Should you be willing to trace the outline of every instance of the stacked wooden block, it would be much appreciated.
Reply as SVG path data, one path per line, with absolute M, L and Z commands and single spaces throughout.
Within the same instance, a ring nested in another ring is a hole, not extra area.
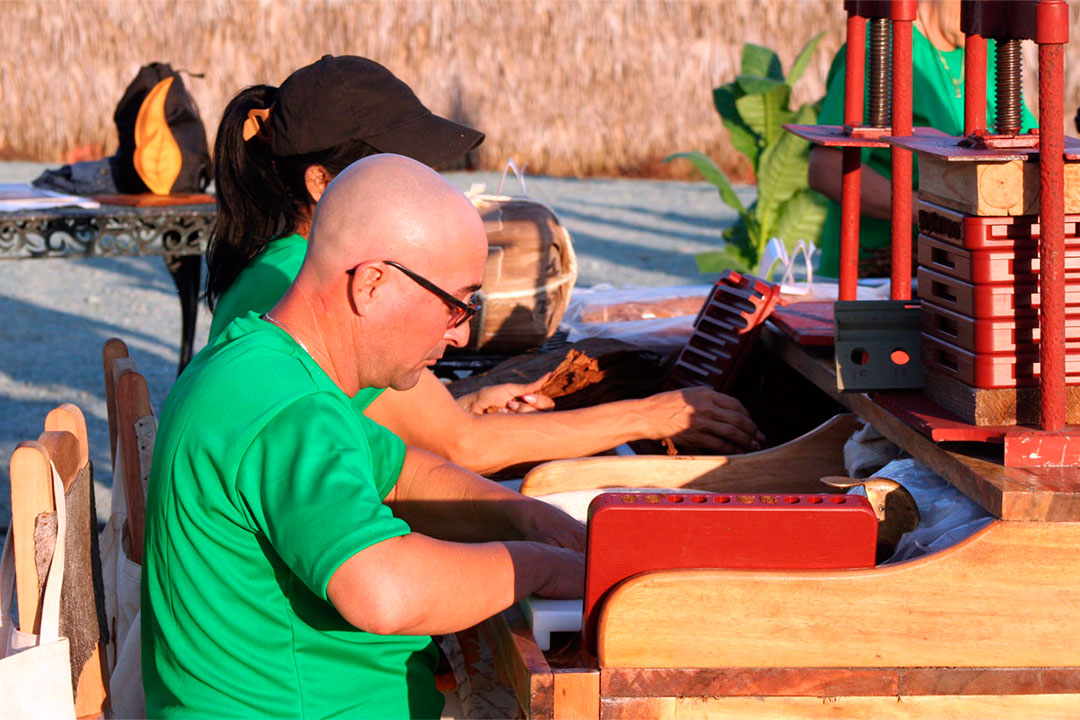
M 922 305 L 922 357 L 927 373 L 927 395 L 975 425 L 994 425 L 1036 422 L 1037 390 L 1039 371 L 1039 269 L 1038 246 L 1040 229 L 1037 215 L 978 215 L 927 201 L 924 196 L 919 206 L 918 287 Z M 1080 385 L 1080 215 L 1067 215 L 1065 229 L 1066 317 L 1066 383 L 1071 386 Z M 1069 387 L 1070 422 L 1076 422 L 1077 404 L 1078 388 Z

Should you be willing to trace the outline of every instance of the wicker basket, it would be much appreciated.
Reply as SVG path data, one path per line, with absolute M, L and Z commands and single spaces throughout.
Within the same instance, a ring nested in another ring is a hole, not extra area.
M 570 235 L 547 206 L 526 199 L 489 195 L 476 195 L 472 199 L 483 219 L 489 242 L 489 250 L 480 297 L 481 309 L 472 320 L 470 340 L 467 350 L 518 351 L 539 347 L 555 333 L 567 307 L 578 270 Z

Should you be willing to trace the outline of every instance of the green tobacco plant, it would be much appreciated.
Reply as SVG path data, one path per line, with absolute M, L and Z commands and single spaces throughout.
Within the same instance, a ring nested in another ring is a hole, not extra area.
M 734 265 L 749 269 L 755 267 L 770 238 L 780 238 L 789 249 L 800 239 L 818 239 L 825 217 L 825 198 L 809 188 L 807 177 L 810 143 L 782 129 L 783 123 L 813 124 L 821 102 L 804 104 L 795 111 L 790 108 L 791 89 L 805 70 L 824 32 L 813 38 L 801 49 L 785 79 L 779 58 L 773 50 L 747 43 L 742 50 L 741 71 L 737 79 L 713 90 L 714 102 L 735 148 L 749 159 L 758 182 L 757 199 L 747 207 L 740 200 L 724 172 L 705 154 L 697 151 L 672 154 L 666 161 L 682 158 L 691 161 L 707 180 L 716 186 L 723 202 L 738 212 L 739 220 L 723 233 L 726 249 L 696 255 L 699 271 L 713 273 Z

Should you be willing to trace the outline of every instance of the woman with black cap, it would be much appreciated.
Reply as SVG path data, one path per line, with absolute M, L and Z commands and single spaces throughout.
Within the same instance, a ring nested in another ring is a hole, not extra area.
M 326 57 L 291 74 L 279 88 L 260 84 L 240 92 L 226 107 L 214 146 L 218 212 L 207 255 L 209 270 L 207 298 L 214 314 L 210 335 L 211 344 L 232 320 L 251 312 L 266 313 L 277 303 L 299 271 L 304 258 L 314 206 L 331 180 L 356 159 L 382 152 L 405 155 L 436 168 L 456 160 L 483 141 L 481 133 L 430 113 L 408 86 L 377 63 L 357 56 Z M 483 397 L 459 399 L 465 407 L 504 407 L 509 413 L 474 414 L 462 409 L 432 372 L 426 370 L 417 386 L 407 391 L 363 388 L 353 400 L 358 408 L 410 444 L 422 447 L 479 473 L 491 472 L 520 463 L 589 455 L 632 440 L 674 438 L 680 445 L 710 452 L 731 453 L 759 449 L 764 439 L 739 401 L 706 388 L 692 388 L 571 411 L 535 413 L 528 410 L 551 408 L 551 400 L 537 393 L 544 378 L 530 385 L 502 385 L 483 389 Z

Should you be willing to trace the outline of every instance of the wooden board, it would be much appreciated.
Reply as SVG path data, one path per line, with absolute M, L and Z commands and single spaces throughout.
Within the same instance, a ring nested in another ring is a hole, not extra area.
M 77 406 L 66 402 L 48 413 L 45 423 L 46 431 L 39 436 L 39 441 L 47 450 L 58 471 L 68 495 L 69 520 L 76 515 L 72 510 L 70 488 L 80 473 L 90 473 L 87 434 L 84 416 Z M 99 641 L 94 647 L 75 681 L 75 713 L 78 718 L 99 718 L 109 708 L 108 681 L 109 676 L 104 645 Z M 94 593 L 95 583 L 92 576 L 86 577 L 86 583 L 81 586 L 77 583 L 69 585 L 70 576 L 66 574 L 64 586 L 65 594 L 73 587 Z M 81 565 L 70 555 L 66 560 L 69 573 Z M 70 525 L 68 548 L 72 547 L 71 534 L 81 532 L 80 528 Z M 91 541 L 81 547 L 96 554 L 96 543 Z M 93 489 L 91 484 L 84 499 L 88 501 Z M 83 568 L 94 567 L 92 562 L 84 561 Z M 93 532 L 92 528 L 84 526 L 81 531 L 88 533 Z M 104 598 L 94 598 L 95 603 L 104 602 Z M 63 603 L 72 602 L 71 598 L 64 598 Z
M 521 490 L 524 495 L 539 496 L 559 492 L 610 487 L 637 487 L 690 488 L 708 491 L 737 492 L 827 492 L 828 488 L 819 483 L 819 478 L 830 475 L 846 475 L 843 460 L 843 444 L 860 426 L 854 415 L 846 414 L 836 416 L 812 431 L 783 445 L 757 452 L 730 456 L 638 456 L 630 457 L 606 456 L 552 461 L 536 467 L 525 476 Z
M 554 702 L 554 718 L 582 720 L 599 717 L 600 708 L 600 669 L 554 669 L 553 674 L 554 688 L 553 692 Z
M 158 195 L 151 193 L 139 193 L 135 194 L 115 194 L 94 196 L 95 200 L 104 205 L 114 205 L 144 207 L 159 207 L 178 206 L 198 204 L 215 204 L 215 198 L 211 195 L 203 193 L 182 193 L 167 195 Z
M 1080 668 L 964 668 L 942 667 L 912 668 L 830 668 L 826 667 L 782 668 L 735 667 L 731 668 L 602 668 L 600 690 L 604 697 L 726 696 L 730 697 L 793 696 L 823 697 L 850 696 L 967 695 L 1080 693 Z
M 985 388 L 975 388 L 945 374 L 928 368 L 924 372 L 926 395 L 940 406 L 952 412 L 962 420 L 973 425 L 983 426 L 1036 425 L 1039 421 L 1039 391 L 1038 387 L 989 389 Z M 1066 386 L 1066 423 L 1080 424 L 1080 386 Z
M 1003 162 L 952 162 L 939 157 L 919 155 L 919 198 L 957 210 L 979 216 L 1005 216 L 1038 215 L 1040 206 L 1039 162 L 1015 160 Z M 1065 179 L 1065 213 L 1080 213 L 1080 163 L 1066 163 L 1064 167 Z
M 102 355 L 107 413 L 110 441 L 111 459 L 115 465 L 116 459 L 117 427 L 115 387 L 114 379 L 115 375 L 113 368 L 116 360 L 129 358 L 128 350 L 124 342 L 117 338 L 110 338 L 103 344 Z
M 774 309 L 769 321 L 801 345 L 820 346 L 833 346 L 835 338 L 835 321 L 833 311 L 833 302 L 818 301 L 793 303 L 783 307 L 779 306 Z
M 850 571 L 772 571 L 676 570 L 645 573 L 617 585 L 600 612 L 598 655 L 601 668 L 716 667 L 1080 667 L 1080 616 L 1073 610 L 1080 601 L 1080 523 L 1035 523 L 997 522 L 950 549 L 898 565 Z
M 685 720 L 701 718 L 729 718 L 733 720 L 778 719 L 788 720 L 830 718 L 873 718 L 877 720 L 923 720 L 969 718 L 1038 718 L 1042 720 L 1071 720 L 1080 714 L 1080 694 L 1052 694 L 1047 695 L 985 696 L 811 697 L 677 697 L 655 698 L 606 698 L 602 699 L 601 718 L 615 720 L 674 718 Z
M 552 671 L 546 659 L 536 644 L 530 629 L 521 612 L 516 605 L 487 620 L 480 626 L 493 652 L 497 672 L 503 683 L 513 688 L 526 717 L 540 720 L 552 718 L 554 713 L 554 681 Z
M 819 388 L 871 424 L 886 437 L 917 458 L 991 513 L 1004 520 L 1073 522 L 1080 521 L 1080 468 L 1038 468 L 1028 469 L 1004 467 L 1001 463 L 1000 449 L 989 446 L 944 447 L 934 442 L 864 393 L 839 393 L 836 388 L 836 379 L 831 357 L 812 353 L 788 340 L 783 334 L 767 327 L 760 338 L 768 349 Z
M 119 455 L 115 460 L 122 464 L 127 515 L 125 526 L 130 539 L 129 560 L 141 565 L 143 554 L 143 533 L 145 517 L 145 498 L 141 481 L 142 473 L 136 424 L 139 419 L 153 414 L 146 382 L 142 375 L 134 370 L 134 364 L 128 359 L 118 359 L 113 363 Z
M 968 423 L 919 392 L 904 391 L 872 393 L 869 397 L 883 408 L 927 437 L 937 442 L 984 442 L 1001 443 L 1006 433 L 1015 429 L 1015 426 L 1005 425 L 980 426 Z
M 12 453 L 9 466 L 11 486 L 12 530 L 15 556 L 16 590 L 19 613 L 19 630 L 29 633 L 37 633 L 40 613 L 39 581 L 35 559 L 34 528 L 38 514 L 55 511 L 53 487 L 48 451 L 38 441 L 23 441 Z

